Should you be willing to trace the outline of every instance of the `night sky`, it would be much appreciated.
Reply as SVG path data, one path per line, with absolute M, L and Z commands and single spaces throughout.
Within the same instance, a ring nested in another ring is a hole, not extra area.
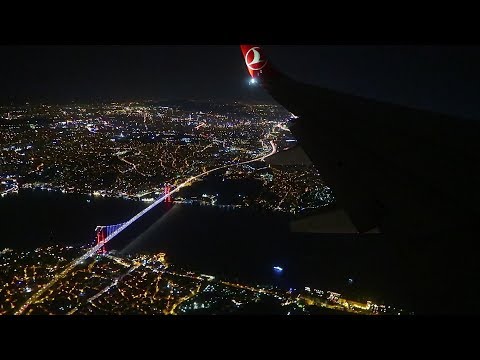
M 220 100 L 269 101 L 270 97 L 258 88 L 253 88 L 247 84 L 247 74 L 238 45 L 180 46 L 40 46 L 0 46 L 0 102 L 22 101 L 65 102 L 71 101 L 184 98 Z M 450 46 L 338 46 L 330 45 L 276 46 L 263 46 L 272 62 L 281 70 L 299 80 L 334 89 L 396 103 L 448 113 L 471 118 L 480 118 L 480 47 Z

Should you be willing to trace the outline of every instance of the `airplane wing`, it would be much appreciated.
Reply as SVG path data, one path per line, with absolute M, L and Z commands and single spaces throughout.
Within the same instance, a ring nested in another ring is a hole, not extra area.
M 477 302 L 480 292 L 480 274 L 478 228 L 480 193 L 480 172 L 476 170 L 480 163 L 480 126 L 474 121 L 386 103 L 298 82 L 277 70 L 266 56 L 262 48 L 254 45 L 240 45 L 250 76 L 276 100 L 295 116 L 289 127 L 301 147 L 318 169 L 325 182 L 332 188 L 339 208 L 315 220 L 318 227 L 344 231 L 350 222 L 358 233 L 358 246 L 366 247 L 369 256 L 365 258 L 359 253 L 359 263 L 363 261 L 362 267 L 355 266 L 355 271 L 364 272 L 363 278 L 377 279 L 382 292 L 399 299 L 403 297 L 420 313 L 479 313 Z M 382 242 L 370 242 L 366 233 L 381 232 Z M 341 252 L 347 250 L 343 244 L 331 244 Z M 298 228 L 304 228 L 305 223 L 298 223 Z
M 377 229 L 384 233 L 411 234 L 438 232 L 476 224 L 479 215 L 478 204 L 480 200 L 478 186 L 480 178 L 476 170 L 480 159 L 480 127 L 472 121 L 380 102 L 298 82 L 277 70 L 266 56 L 262 48 L 255 45 L 240 45 L 250 76 L 270 94 L 275 100 L 298 118 L 294 119 L 290 129 L 300 145 L 320 171 L 326 183 L 332 188 L 338 203 L 348 214 L 360 234 Z

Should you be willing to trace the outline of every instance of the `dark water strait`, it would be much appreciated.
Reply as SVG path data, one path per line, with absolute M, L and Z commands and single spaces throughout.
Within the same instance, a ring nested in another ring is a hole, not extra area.
M 161 204 L 109 243 L 108 250 L 115 249 L 124 253 L 151 252 L 166 252 L 169 262 L 191 270 L 254 284 L 274 284 L 285 288 L 309 286 L 382 301 L 387 300 L 379 290 L 390 279 L 381 269 L 384 264 L 378 252 L 372 253 L 370 249 L 379 247 L 381 238 L 358 239 L 352 235 L 297 234 L 289 232 L 289 216 L 245 209 L 228 209 L 209 206 Z M 42 191 L 23 190 L 17 195 L 10 195 L 0 199 L 0 213 L 2 232 L 0 247 L 23 248 L 31 249 L 49 244 L 84 244 L 93 242 L 95 225 L 117 224 L 126 221 L 149 204 L 144 202 L 91 197 Z M 280 266 L 285 270 L 280 275 L 273 270 L 273 266 Z

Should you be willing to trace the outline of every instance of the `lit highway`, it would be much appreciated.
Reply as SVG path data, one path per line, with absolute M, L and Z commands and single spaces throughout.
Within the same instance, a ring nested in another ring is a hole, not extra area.
M 18 192 L 19 188 L 18 184 L 16 180 L 13 180 L 14 182 L 13 186 L 5 190 L 0 192 L 0 196 L 4 196 L 11 192 Z M 12 180 L 8 178 L 5 179 L 1 178 L 0 179 L 2 182 L 2 184 L 5 184 L 5 180 L 10 181 L 8 180 Z
M 131 162 L 130 162 L 122 157 L 118 156 L 118 159 L 122 161 L 131 166 L 131 168 L 127 170 L 123 171 L 119 171 L 122 173 L 125 173 L 129 171 L 134 170 L 141 175 L 145 177 L 148 176 L 148 175 L 142 172 L 137 169 L 137 165 Z
M 113 287 L 117 286 L 119 282 L 120 281 L 127 275 L 129 274 L 136 269 L 141 266 L 141 263 L 137 263 L 129 269 L 126 273 L 117 278 L 109 285 L 99 292 L 88 299 L 87 302 L 90 303 L 107 292 Z M 76 307 L 70 311 L 67 315 L 71 315 L 75 313 L 78 309 L 78 307 Z M 121 259 L 117 260 L 118 258 L 109 257 L 120 263 L 124 266 L 124 264 Z
M 15 313 L 15 315 L 22 315 L 30 305 L 36 303 L 46 291 L 59 281 L 63 279 L 78 265 L 90 257 L 96 254 L 98 250 L 137 220 L 153 208 L 162 202 L 172 194 L 176 193 L 182 188 L 189 185 L 193 182 L 216 171 L 227 168 L 246 164 L 258 161 L 262 161 L 267 157 L 277 153 L 277 145 L 271 140 L 269 144 L 271 148 L 270 152 L 259 157 L 249 160 L 236 163 L 232 163 L 214 168 L 206 171 L 198 175 L 191 177 L 176 187 L 167 194 L 160 197 L 146 208 L 124 223 L 116 230 L 106 237 L 104 241 L 99 243 L 90 249 L 84 254 L 66 266 L 64 270 L 54 276 L 54 278 L 42 287 L 29 298 Z
M 4 196 L 10 192 L 17 192 L 19 188 L 18 187 L 16 184 L 15 186 L 2 192 L 1 194 L 0 192 L 0 196 Z

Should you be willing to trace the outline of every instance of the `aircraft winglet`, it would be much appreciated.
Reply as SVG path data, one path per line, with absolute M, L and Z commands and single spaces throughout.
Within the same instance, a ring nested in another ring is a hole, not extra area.
M 258 78 L 268 67 L 268 61 L 264 54 L 262 49 L 257 45 L 240 45 L 241 50 L 244 57 L 245 63 L 249 72 L 250 76 L 254 79 Z

